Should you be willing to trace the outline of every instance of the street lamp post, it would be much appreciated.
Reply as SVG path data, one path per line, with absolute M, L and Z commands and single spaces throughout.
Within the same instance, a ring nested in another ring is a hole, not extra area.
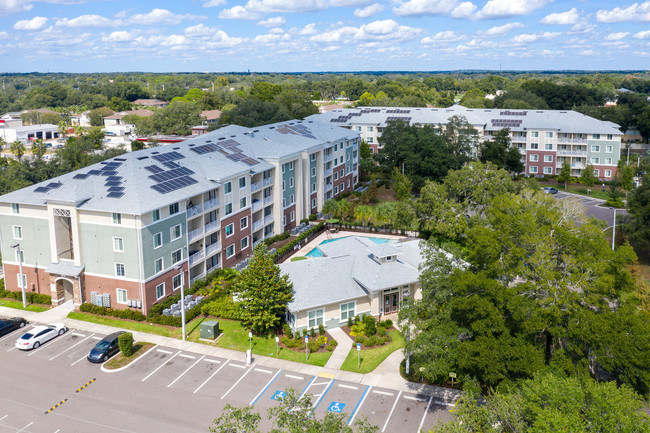
M 22 255 L 22 251 L 20 248 L 20 244 L 18 243 L 19 244 L 11 245 L 11 247 L 16 249 L 19 263 L 19 270 L 20 274 L 19 279 L 20 284 L 22 293 L 22 297 L 23 307 L 25 308 L 27 307 L 25 287 L 25 282 L 23 278 Z
M 252 331 L 249 331 L 248 335 L 249 337 L 249 348 L 252 353 Z
M 182 333 L 182 340 L 185 342 L 186 338 L 185 303 L 184 288 L 184 273 L 182 264 L 174 267 L 175 270 L 180 270 L 181 274 L 181 311 Z
M 617 209 L 615 208 L 613 208 L 614 212 L 613 224 L 612 243 L 612 250 L 616 249 L 615 248 L 615 242 L 616 224 L 616 213 Z

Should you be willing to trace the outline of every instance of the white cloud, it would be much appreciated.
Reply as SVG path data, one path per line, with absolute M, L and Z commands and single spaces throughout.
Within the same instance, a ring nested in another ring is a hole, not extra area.
M 329 0 L 329 4 L 330 6 L 339 7 L 356 7 L 367 6 L 371 4 L 373 0 Z
M 31 1 L 19 0 L 0 0 L 0 16 L 10 15 L 14 13 L 30 11 L 33 7 Z
M 394 13 L 399 16 L 413 16 L 436 15 L 446 15 L 453 11 L 458 5 L 458 0 L 410 0 L 405 3 L 403 3 L 398 6 L 393 8 Z
M 364 42 L 399 41 L 411 40 L 423 33 L 423 29 L 414 28 L 400 25 L 391 19 L 374 22 L 360 26 L 359 28 L 350 26 L 338 28 L 332 31 L 319 34 L 311 37 L 311 41 L 328 43 L 339 42 L 343 43 Z
M 43 28 L 47 24 L 48 18 L 44 17 L 37 16 L 30 20 L 20 20 L 15 23 L 13 27 L 16 30 L 25 30 L 30 31 L 39 30 Z
M 146 25 L 173 24 L 177 24 L 181 21 L 188 20 L 194 20 L 205 19 L 205 17 L 201 17 L 188 14 L 175 14 L 165 9 L 159 9 L 157 8 L 146 14 L 135 14 L 127 20 L 129 24 Z
M 546 16 L 540 21 L 542 24 L 555 25 L 570 25 L 578 23 L 579 16 L 578 12 L 576 8 L 572 8 L 572 9 L 566 12 L 558 13 L 552 13 Z
M 316 33 L 315 24 L 316 23 L 312 23 L 305 25 L 302 29 L 298 30 L 297 33 L 300 35 L 312 35 Z
M 283 42 L 287 42 L 291 40 L 291 36 L 287 34 L 266 34 L 262 35 L 257 35 L 253 40 L 254 44 L 273 45 Z
M 378 3 L 373 4 L 368 6 L 362 9 L 357 8 L 354 12 L 354 16 L 361 18 L 367 18 L 372 16 L 384 10 L 384 6 Z
M 454 18 L 471 18 L 473 14 L 477 8 L 472 2 L 467 1 L 461 3 L 457 6 L 451 11 L 450 16 Z
M 582 20 L 582 21 L 577 23 L 571 27 L 571 30 L 566 33 L 571 34 L 583 34 L 592 33 L 596 30 L 596 25 L 590 23 L 586 20 Z
M 523 33 L 514 37 L 511 42 L 518 43 L 530 43 L 539 41 L 544 40 L 548 40 L 559 36 L 562 34 L 559 32 L 545 32 L 539 33 L 534 34 L 530 33 Z
M 549 0 L 489 0 L 477 15 L 477 18 L 497 18 L 523 15 L 527 15 L 533 11 L 542 8 L 551 1 Z
M 244 7 L 247 11 L 261 13 L 302 12 L 311 12 L 326 9 L 328 5 L 326 0 L 249 0 Z
M 200 24 L 188 27 L 184 31 L 185 35 L 189 37 L 200 37 L 209 35 L 215 33 L 216 29 L 205 25 L 201 22 Z
M 588 56 L 593 56 L 598 54 L 594 51 L 590 49 L 589 50 L 585 50 L 578 53 L 581 55 Z
M 116 31 L 111 33 L 111 34 L 107 36 L 102 38 L 103 41 L 108 42 L 126 42 L 132 40 L 132 36 L 129 32 L 125 31 Z
M 617 7 L 611 10 L 599 10 L 596 14 L 596 20 L 599 22 L 624 22 L 628 21 L 637 22 L 646 22 L 650 21 L 650 0 L 642 3 L 635 3 L 628 7 L 623 9 L 624 8 Z
M 286 23 L 286 19 L 283 17 L 277 16 L 279 17 L 275 17 L 264 20 L 257 23 L 258 25 L 268 27 L 278 27 L 282 26 Z
M 231 19 L 252 20 L 256 20 L 261 18 L 261 14 L 255 12 L 251 12 L 243 6 L 238 5 L 229 9 L 225 9 L 220 12 L 219 18 L 224 19 Z
M 616 41 L 620 40 L 624 38 L 631 33 L 627 32 L 615 32 L 617 33 L 612 33 L 605 36 L 605 40 L 608 41 Z
M 71 19 L 64 18 L 56 21 L 56 25 L 62 27 L 76 28 L 91 27 L 110 27 L 119 26 L 122 22 L 118 20 L 112 20 L 99 15 L 82 15 L 78 17 Z
M 224 5 L 226 2 L 226 0 L 209 0 L 203 4 L 203 7 L 209 8 L 210 7 L 214 7 Z
M 450 49 L 450 51 L 464 51 L 479 50 L 483 50 L 492 48 L 496 45 L 493 41 L 489 40 L 477 39 L 471 39 L 468 43 L 459 45 L 453 49 Z
M 499 26 L 495 26 L 485 31 L 481 31 L 477 32 L 477 35 L 480 36 L 488 37 L 501 36 L 506 34 L 513 30 L 524 27 L 522 23 L 517 22 L 513 22 Z
M 650 39 L 650 30 L 646 30 L 648 31 L 643 31 L 636 33 L 633 37 L 637 39 Z
M 9 37 L 9 33 L 4 31 L 0 31 L 0 39 L 8 39 Z
M 443 31 L 436 34 L 432 36 L 423 38 L 420 42 L 423 44 L 435 44 L 442 43 L 457 42 L 466 38 L 466 36 L 460 33 L 453 31 L 447 30 L 449 31 Z

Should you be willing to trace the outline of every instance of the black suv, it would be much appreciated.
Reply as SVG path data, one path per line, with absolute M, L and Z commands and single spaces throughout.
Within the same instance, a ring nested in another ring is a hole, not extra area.
M 0 318 L 0 336 L 7 334 L 17 329 L 24 327 L 28 322 L 23 318 L 17 318 Z
M 125 332 L 123 331 L 118 331 L 103 338 L 90 352 L 87 357 L 88 361 L 95 363 L 101 363 L 107 361 L 111 357 L 116 354 L 119 350 L 118 337 Z

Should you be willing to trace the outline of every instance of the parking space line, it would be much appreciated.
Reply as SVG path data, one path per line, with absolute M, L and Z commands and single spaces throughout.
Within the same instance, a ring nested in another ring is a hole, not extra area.
M 218 360 L 208 359 L 210 358 L 205 358 L 204 361 L 209 362 L 216 363 L 220 363 L 222 362 Z
M 158 367 L 152 372 L 140 381 L 145 382 L 148 378 L 154 374 L 160 369 L 168 362 L 175 358 L 177 355 L 181 353 L 180 349 L 176 354 L 175 354 L 168 360 L 166 360 Z
M 87 337 L 63 351 L 49 359 L 49 361 L 51 361 L 67 351 L 72 349 L 76 346 L 82 343 L 88 339 L 90 337 Z M 72 334 L 75 335 L 82 335 L 80 334 Z M 94 336 L 94 333 L 93 334 Z
M 304 377 L 292 375 L 290 374 L 285 374 L 285 377 L 297 380 L 304 380 Z
M 16 433 L 20 433 L 20 432 L 24 431 L 33 424 L 35 423 L 33 422 L 31 422 L 25 426 L 16 432 Z
M 354 420 L 355 417 L 368 394 L 372 386 L 367 386 L 367 387 L 363 394 L 361 398 L 358 402 L 351 415 L 347 423 L 347 425 L 351 425 L 351 424 Z
M 193 392 L 194 394 L 198 392 L 202 387 L 224 367 L 229 364 L 230 359 L 227 359 L 224 364 L 219 367 L 211 376 L 207 379 Z
M 71 336 L 72 335 L 83 337 L 86 337 L 86 334 L 83 334 L 75 332 L 71 332 Z
M 98 336 L 93 336 L 92 338 L 97 340 L 101 340 L 103 338 Z
M 259 368 L 255 368 L 255 371 L 268 374 L 272 374 L 272 371 L 264 369 Z
M 404 396 L 404 398 L 410 400 L 423 402 L 427 400 L 425 398 L 421 398 L 409 396 Z
M 253 366 L 251 366 L 231 387 L 221 398 L 222 399 L 224 399 L 239 383 L 245 376 L 253 370 Z
M 244 365 L 234 364 L 230 363 L 232 364 L 228 364 L 232 367 L 240 368 L 244 369 L 247 367 Z
M 163 349 L 157 349 L 157 352 L 159 352 L 167 354 L 171 354 L 173 353 L 172 351 L 168 351 Z
M 261 396 L 275 380 L 280 374 L 283 370 L 281 369 L 282 370 L 278 370 L 278 371 L 273 377 L 266 385 L 251 402 L 249 405 L 252 407 Z M 258 370 L 257 368 L 256 371 Z
M 0 421 L 5 420 L 3 419 L 7 418 L 8 415 L 3 416 L 1 419 L 0 417 Z
M 420 432 L 424 423 L 425 418 L 428 413 L 430 406 L 432 402 L 433 396 L 430 396 L 428 402 L 428 403 L 422 418 L 418 429 L 417 432 L 418 433 Z
M 76 361 L 71 364 L 71 366 L 73 366 L 84 359 L 86 359 L 86 356 L 83 357 Z
M 196 357 L 191 355 L 185 354 L 181 354 L 178 356 L 183 357 L 189 359 L 196 359 Z
M 316 409 L 317 407 L 323 399 L 335 381 L 334 379 L 331 379 L 329 384 L 323 393 L 320 395 L 315 404 L 314 404 L 312 410 L 313 408 L 312 414 Z
M 372 392 L 376 394 L 384 395 L 388 396 L 392 396 L 394 395 L 393 393 L 377 390 L 373 390 Z
M 325 381 L 327 382 L 315 383 L 314 382 L 313 386 L 316 386 L 328 384 L 332 381 L 330 380 L 329 382 Z
M 298 400 L 300 400 L 306 392 L 311 385 L 314 380 L 315 380 L 316 376 L 314 376 L 309 382 L 303 390 L 298 398 Z
M 36 353 L 44 347 L 45 347 L 45 343 L 43 344 L 41 344 L 38 348 L 34 349 L 31 349 L 31 353 L 30 353 L 27 355 L 28 357 L 34 355 L 32 354 Z M 48 346 L 48 347 L 54 344 L 59 341 L 63 341 L 62 338 L 58 338 L 56 337 L 52 339 L 46 342 L 46 343 L 50 343 Z M 57 336 L 60 337 L 62 337 L 62 335 Z
M 342 384 L 338 384 L 338 387 L 349 389 L 352 389 L 357 390 L 358 388 L 358 387 L 350 385 Z
M 167 388 L 171 387 L 172 385 L 182 377 L 193 367 L 201 361 L 205 356 L 205 354 L 189 367 L 181 374 L 168 385 Z M 194 357 L 191 358 L 194 359 Z
M 381 431 L 382 433 L 385 431 L 391 417 L 402 393 L 400 390 L 391 409 L 384 425 Z

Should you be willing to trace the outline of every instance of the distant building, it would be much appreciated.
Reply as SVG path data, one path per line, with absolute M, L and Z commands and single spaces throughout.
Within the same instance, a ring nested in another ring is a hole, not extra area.
M 168 106 L 169 104 L 168 102 L 155 99 L 138 99 L 134 101 L 133 100 L 133 105 L 137 106 L 150 107 L 156 107 L 160 108 Z
M 206 124 L 210 124 L 217 123 L 222 113 L 221 110 L 205 110 L 200 113 L 203 118 L 204 116 Z
M 620 155 L 622 134 L 617 124 L 611 122 L 598 120 L 571 110 L 519 110 L 497 109 L 473 109 L 455 105 L 448 108 L 422 108 L 364 107 L 349 109 L 339 109 L 310 116 L 306 119 L 328 122 L 348 128 L 361 134 L 361 138 L 366 141 L 374 153 L 380 150 L 379 137 L 390 120 L 401 120 L 413 125 L 445 125 L 452 116 L 463 116 L 477 130 L 480 141 L 492 139 L 496 132 L 505 128 L 510 128 L 512 142 L 521 152 L 526 174 L 533 176 L 554 175 L 559 173 L 564 160 L 568 160 L 572 168 L 572 175 L 579 176 L 587 164 L 593 165 L 596 176 L 602 180 L 610 180 L 614 176 Z
M 123 111 L 103 118 L 104 125 L 107 126 L 118 125 L 123 123 L 122 119 L 126 116 L 130 115 L 134 115 L 144 117 L 148 117 L 153 115 L 153 111 L 145 109 L 136 109 L 138 110 Z
M 48 124 L 44 124 L 24 126 L 8 127 L 0 123 L 0 135 L 8 144 L 18 140 L 30 148 L 32 142 L 38 139 L 47 140 L 59 137 L 58 125 Z

